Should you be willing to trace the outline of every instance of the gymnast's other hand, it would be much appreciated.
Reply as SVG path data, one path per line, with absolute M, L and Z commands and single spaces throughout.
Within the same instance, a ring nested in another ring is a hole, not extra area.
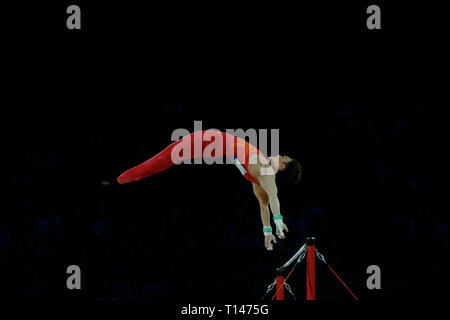
M 265 234 L 265 239 L 264 241 L 266 249 L 270 251 L 273 250 L 273 247 L 272 240 L 274 244 L 275 242 L 276 244 L 276 239 L 274 235 L 271 233 L 266 235 Z
M 278 222 L 277 220 L 276 225 L 276 233 L 278 237 L 278 238 L 283 239 L 285 238 L 285 235 L 283 231 L 289 232 L 287 226 L 283 223 L 282 219 L 281 221 Z

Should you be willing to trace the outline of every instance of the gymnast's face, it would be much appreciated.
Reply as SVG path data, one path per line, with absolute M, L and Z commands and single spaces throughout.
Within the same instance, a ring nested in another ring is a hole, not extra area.
M 293 160 L 293 159 L 287 156 L 283 156 L 279 155 L 279 170 L 281 171 L 285 169 L 287 164 Z

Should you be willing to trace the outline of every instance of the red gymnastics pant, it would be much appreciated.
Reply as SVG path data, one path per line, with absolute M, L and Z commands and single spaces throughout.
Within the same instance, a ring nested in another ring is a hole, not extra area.
M 238 147 L 246 146 L 257 150 L 256 147 L 251 146 L 244 140 L 227 133 L 210 130 L 205 131 L 197 131 L 173 143 L 158 154 L 146 161 L 128 170 L 119 176 L 117 180 L 121 184 L 139 180 L 153 175 L 166 170 L 173 165 L 184 160 L 193 159 L 201 157 L 206 158 L 218 158 L 224 156 L 231 158 L 236 154 L 243 164 L 248 158 L 248 148 L 244 154 L 247 159 L 241 157 L 242 152 L 238 152 Z M 221 148 L 210 146 L 210 148 L 215 150 L 209 153 L 208 146 L 214 142 L 216 146 L 220 146 L 220 142 L 215 139 L 222 139 Z M 183 150 L 191 150 L 184 154 Z

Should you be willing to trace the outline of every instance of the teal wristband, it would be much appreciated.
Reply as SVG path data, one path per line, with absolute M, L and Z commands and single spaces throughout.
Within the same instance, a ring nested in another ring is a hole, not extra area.
M 266 232 L 264 233 L 268 232 L 272 232 L 272 228 L 270 227 L 263 227 L 263 232 Z
M 275 220 L 273 221 L 279 220 L 283 220 L 283 218 L 281 214 L 277 215 L 274 215 L 273 219 Z

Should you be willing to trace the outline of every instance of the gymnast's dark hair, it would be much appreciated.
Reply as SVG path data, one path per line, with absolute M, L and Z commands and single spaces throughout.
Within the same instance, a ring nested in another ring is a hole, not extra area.
M 301 165 L 297 160 L 293 159 L 286 166 L 284 171 L 285 175 L 285 176 L 289 182 L 296 184 L 298 183 L 301 177 L 302 173 L 302 169 Z

